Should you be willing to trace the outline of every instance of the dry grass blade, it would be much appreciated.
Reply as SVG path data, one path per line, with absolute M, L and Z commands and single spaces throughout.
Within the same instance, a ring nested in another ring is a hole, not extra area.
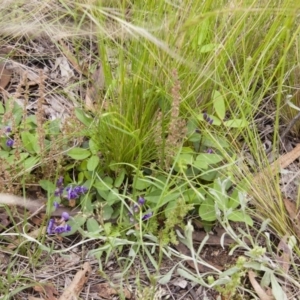
M 273 297 L 268 295 L 263 289 L 260 285 L 255 279 L 256 275 L 253 271 L 250 270 L 248 273 L 249 279 L 252 285 L 252 286 L 257 294 L 259 296 L 260 300 L 274 300 L 274 298 Z
M 281 266 L 286 275 L 288 272 L 290 265 L 291 252 L 287 244 L 287 236 L 284 236 L 280 241 L 277 248 L 277 258 L 278 262 Z M 279 253 L 280 252 L 282 253 Z
M 287 199 L 283 199 L 284 204 L 290 218 L 292 225 L 293 230 L 297 236 L 300 241 L 300 220 L 299 213 L 298 211 L 295 203 Z

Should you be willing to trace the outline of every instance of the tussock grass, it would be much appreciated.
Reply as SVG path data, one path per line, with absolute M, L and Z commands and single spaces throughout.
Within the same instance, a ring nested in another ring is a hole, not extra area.
M 61 53 L 65 53 L 59 42 L 63 39 L 73 45 L 72 56 L 80 67 L 86 59 L 88 67 L 83 68 L 85 77 L 79 84 L 84 87 L 92 76 L 95 66 L 101 67 L 105 79 L 94 100 L 95 108 L 92 112 L 96 120 L 88 134 L 98 146 L 101 153 L 102 170 L 114 171 L 113 165 L 125 166 L 133 171 L 152 164 L 159 168 L 168 167 L 166 171 L 173 171 L 172 160 L 181 150 L 185 137 L 178 138 L 180 120 L 197 119 L 199 130 L 214 138 L 220 146 L 218 150 L 226 156 L 230 171 L 223 171 L 227 175 L 232 172 L 236 185 L 249 177 L 248 186 L 252 183 L 251 176 L 269 164 L 255 120 L 258 114 L 266 116 L 265 104 L 268 100 L 273 110 L 273 130 L 272 151 L 274 158 L 278 157 L 280 125 L 283 119 L 287 124 L 298 112 L 286 100 L 300 108 L 298 91 L 299 67 L 299 4 L 292 0 L 262 1 L 255 0 L 239 1 L 220 0 L 200 1 L 133 1 L 57 1 L 27 2 L 10 0 L 0 4 L 0 39 L 3 44 L 17 44 L 46 36 L 59 47 Z M 283 204 L 277 176 L 270 176 L 258 185 L 252 185 L 249 193 L 255 205 L 255 215 L 260 219 L 271 219 L 270 226 L 279 237 L 291 230 Z M 212 96 L 214 91 L 220 92 L 225 100 L 227 118 L 235 118 L 247 121 L 247 127 L 229 128 L 225 126 L 204 126 L 197 117 L 204 112 L 215 114 Z M 224 136 L 231 145 L 231 151 L 223 150 L 218 140 Z M 247 153 L 252 160 L 251 170 L 244 165 L 244 157 Z M 78 97 L 74 102 L 85 109 L 85 103 Z M 82 58 L 82 48 L 89 54 Z M 293 130 L 296 134 L 300 130 L 296 125 Z

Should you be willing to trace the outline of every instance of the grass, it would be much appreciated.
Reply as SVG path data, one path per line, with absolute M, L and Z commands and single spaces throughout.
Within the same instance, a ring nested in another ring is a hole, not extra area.
M 187 225 L 185 238 L 179 238 L 174 230 L 175 226 L 185 227 L 185 218 L 192 216 L 202 221 L 207 230 L 219 223 L 243 250 L 247 260 L 237 260 L 233 273 L 216 271 L 203 275 L 180 267 L 181 276 L 207 287 L 213 286 L 226 299 L 249 293 L 258 300 L 257 291 L 245 286 L 239 287 L 241 278 L 246 278 L 249 270 L 254 269 L 270 283 L 275 299 L 282 299 L 283 293 L 289 294 L 278 284 L 283 275 L 288 283 L 295 284 L 299 278 L 296 271 L 286 274 L 275 263 L 278 258 L 272 252 L 276 247 L 263 233 L 266 229 L 272 232 L 275 244 L 287 234 L 291 243 L 296 233 L 292 231 L 279 186 L 279 176 L 266 176 L 260 185 L 253 180 L 254 175 L 269 165 L 268 157 L 264 150 L 258 119 L 271 120 L 273 128 L 271 153 L 275 159 L 279 156 L 281 126 L 290 122 L 300 106 L 297 90 L 299 57 L 298 51 L 299 19 L 297 13 L 300 6 L 289 0 L 265 1 L 235 1 L 223 0 L 171 2 L 163 1 L 60 1 L 48 0 L 38 5 L 21 1 L 7 1 L 0 5 L 1 17 L 0 36 L 2 44 L 11 46 L 12 51 L 5 53 L 4 61 L 15 61 L 28 67 L 31 60 L 55 64 L 55 57 L 40 40 L 46 39 L 57 55 L 65 56 L 75 74 L 65 85 L 57 78 L 42 80 L 39 74 L 38 96 L 34 96 L 26 78 L 22 84 L 12 86 L 0 116 L 2 124 L 13 128 L 11 135 L 15 142 L 14 148 L 6 147 L 7 134 L 2 133 L 1 150 L 2 191 L 18 192 L 29 189 L 33 185 L 42 186 L 51 201 L 64 201 L 54 197 L 55 181 L 62 175 L 66 186 L 83 185 L 89 189 L 88 193 L 75 203 L 87 214 L 75 216 L 71 221 L 72 233 L 80 232 L 84 244 L 90 239 L 103 239 L 104 243 L 93 255 L 99 258 L 104 251 L 107 261 L 117 248 L 119 267 L 124 269 L 124 278 L 137 257 L 141 260 L 147 276 L 151 278 L 145 259 L 149 260 L 155 272 L 155 282 L 166 283 L 168 278 L 160 273 L 161 260 L 175 251 L 169 245 L 179 239 L 192 249 L 191 228 Z M 50 95 L 59 95 L 66 103 L 76 107 L 64 120 L 45 121 L 43 102 Z M 27 104 L 37 99 L 36 117 L 28 117 L 25 110 L 17 106 L 9 106 L 14 100 L 12 92 L 15 88 Z M 246 220 L 246 229 L 241 235 L 250 238 L 253 233 L 252 224 L 256 220 L 257 239 L 251 239 L 250 246 L 232 230 L 232 225 Z M 139 196 L 147 199 L 132 216 L 127 216 L 137 203 Z M 254 205 L 250 211 L 243 191 L 250 196 Z M 92 103 L 84 101 L 87 88 L 91 91 Z M 42 58 L 37 48 L 39 44 L 48 53 Z M 131 254 L 124 265 L 122 253 L 126 250 Z M 259 248 L 257 238 L 263 236 L 265 248 Z M 198 252 L 193 254 L 193 261 L 203 261 Z M 294 135 L 299 132 L 299 124 L 291 128 Z M 233 279 L 234 285 L 228 288 L 223 284 Z M 204 117 L 204 112 L 214 121 L 211 125 Z M 151 212 L 153 216 L 144 223 L 143 218 Z M 294 246 L 291 258 L 300 251 Z M 54 253 L 52 249 L 43 246 L 43 251 Z M 25 58 L 15 55 L 27 51 Z M 156 249 L 160 257 L 153 255 L 152 249 Z M 2 288 L 4 296 L 8 290 L 7 286 Z M 188 257 L 176 253 L 184 261 Z M 212 157 L 205 153 L 213 149 Z M 297 269 L 297 260 L 291 268 Z M 92 216 L 97 207 L 98 215 Z

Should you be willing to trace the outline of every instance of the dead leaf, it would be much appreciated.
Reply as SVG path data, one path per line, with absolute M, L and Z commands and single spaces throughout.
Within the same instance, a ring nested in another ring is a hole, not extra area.
M 97 295 L 99 296 L 106 299 L 110 299 L 111 297 L 117 295 L 122 294 L 124 295 L 126 299 L 131 299 L 132 295 L 130 291 L 129 290 L 125 288 L 121 290 L 118 290 L 112 287 L 111 286 L 109 283 L 103 283 L 99 284 L 91 286 L 90 291 L 90 292 L 95 293 L 99 294 Z
M 280 169 L 284 169 L 288 166 L 298 158 L 300 157 L 300 144 L 298 144 L 294 149 L 287 153 L 283 155 L 282 155 L 274 162 L 271 165 L 260 172 L 254 177 L 254 182 L 260 183 L 264 178 L 265 176 L 269 176 L 269 174 L 273 174 L 271 175 L 274 176 L 278 173 Z
M 8 69 L 5 68 L 5 64 L 4 62 L 0 62 L 0 88 L 5 89 L 7 85 L 8 85 L 11 79 L 12 75 L 12 71 Z
M 70 300 L 77 299 L 83 288 L 90 276 L 91 272 L 91 268 L 90 264 L 87 262 L 83 264 L 82 269 L 78 271 L 74 278 L 72 282 L 65 290 L 59 299 L 60 300 Z
M 185 289 L 186 288 L 188 283 L 185 279 L 181 278 L 177 278 L 171 282 L 174 286 L 179 286 L 181 289 Z
M 58 67 L 59 67 L 62 83 L 65 84 L 69 82 L 71 78 L 72 78 L 74 77 L 74 73 L 70 66 L 66 57 L 57 57 L 55 63 L 54 70 Z
M 297 209 L 296 204 L 288 199 L 284 198 L 286 199 L 283 199 L 284 204 L 290 218 L 292 225 L 293 229 L 299 240 L 300 238 L 300 223 L 299 212 L 297 212 Z
M 57 298 L 53 295 L 58 295 L 58 293 L 54 286 L 51 284 L 49 284 L 45 283 L 47 284 L 36 285 L 34 288 L 35 291 L 39 293 L 42 293 L 45 297 L 45 299 L 50 300 L 57 300 Z
M 280 265 L 285 273 L 287 275 L 290 267 L 290 261 L 291 253 L 290 249 L 287 244 L 287 236 L 284 236 L 280 241 L 277 248 L 277 260 Z M 279 252 L 281 251 L 282 253 L 280 254 Z
M 250 281 L 252 285 L 252 286 L 260 299 L 261 300 L 274 300 L 274 298 L 273 297 L 268 295 L 256 280 L 255 278 L 256 276 L 255 272 L 251 271 L 248 271 L 248 276 Z
M 104 89 L 105 83 L 105 79 L 103 69 L 101 65 L 99 65 L 97 69 L 93 73 L 90 86 L 87 89 L 85 100 L 86 108 L 92 111 L 96 110 L 95 109 L 94 102 L 99 102 L 99 96 L 101 95 L 100 91 Z

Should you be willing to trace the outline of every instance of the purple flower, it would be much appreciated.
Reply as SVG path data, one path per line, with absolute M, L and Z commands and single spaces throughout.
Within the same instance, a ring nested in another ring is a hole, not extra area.
M 63 178 L 64 177 L 60 176 L 56 183 L 57 188 L 58 187 L 61 187 L 63 183 Z
M 65 231 L 65 226 L 59 225 L 61 226 L 57 226 L 54 230 L 54 233 L 59 234 L 66 232 Z
M 79 194 L 84 194 L 89 190 L 84 186 L 76 186 L 75 188 L 74 186 L 74 191 Z
M 5 129 L 5 133 L 11 133 L 12 130 L 10 126 L 6 126 Z
M 206 112 L 204 112 L 203 114 L 203 118 L 206 122 L 207 120 L 208 122 L 209 118 Z
M 59 205 L 59 203 L 57 202 L 55 202 L 53 203 L 55 210 L 58 209 Z
M 60 234 L 67 232 L 69 232 L 71 230 L 71 226 L 67 224 L 63 224 L 65 225 L 60 225 L 55 228 L 54 231 L 55 233 Z
M 67 197 L 69 201 L 70 200 L 78 198 L 81 194 L 85 194 L 88 190 L 85 186 L 75 186 L 74 188 L 72 187 L 67 187 L 66 189 L 67 193 Z
M 154 214 L 152 212 L 148 212 L 150 213 L 145 214 L 142 218 L 143 221 L 147 220 Z
M 63 187 L 57 187 L 55 190 L 54 195 L 57 197 L 61 196 L 63 192 Z
M 69 187 L 66 189 L 68 193 L 67 196 L 68 200 L 72 200 L 77 198 L 79 196 L 77 192 L 71 187 Z
M 64 221 L 68 221 L 70 217 L 68 213 L 67 212 L 63 212 L 61 216 L 61 217 Z
M 14 143 L 14 140 L 9 138 L 8 140 L 7 138 L 6 145 L 8 147 L 12 147 Z
M 138 203 L 140 206 L 144 205 L 146 201 L 143 197 L 139 197 L 138 202 Z
M 53 234 L 54 226 L 55 226 L 54 221 L 55 220 L 51 218 L 48 223 L 47 229 L 47 233 L 50 235 Z
M 211 126 L 213 123 L 213 119 L 209 119 L 208 122 Z
M 67 232 L 71 231 L 71 226 L 69 224 L 65 224 L 65 232 Z
M 213 149 L 209 148 L 208 148 L 206 152 L 209 154 L 212 154 L 213 153 Z

